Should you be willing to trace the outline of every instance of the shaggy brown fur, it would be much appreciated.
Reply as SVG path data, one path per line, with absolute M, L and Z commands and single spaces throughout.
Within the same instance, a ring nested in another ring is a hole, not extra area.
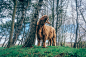
M 43 47 L 46 47 L 46 42 L 45 44 L 46 40 L 49 40 L 50 42 L 51 47 L 52 45 L 52 39 L 53 41 L 53 45 L 56 46 L 56 38 L 55 40 L 56 36 L 55 29 L 53 27 L 45 25 L 45 23 L 51 24 L 49 23 L 51 22 L 48 22 L 49 19 L 47 15 L 45 15 L 41 17 L 39 21 L 40 22 L 37 22 L 36 32 L 37 34 L 38 46 L 40 46 L 40 40 L 43 40 Z

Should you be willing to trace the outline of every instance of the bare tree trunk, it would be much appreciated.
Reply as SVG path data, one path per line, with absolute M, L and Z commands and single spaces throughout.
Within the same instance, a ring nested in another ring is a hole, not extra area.
M 10 35 L 7 47 L 10 48 L 12 45 L 12 40 L 14 29 L 14 24 L 16 11 L 17 4 L 17 0 L 15 0 L 14 3 L 14 8 L 12 18 L 12 23 L 11 28 Z
M 71 40 L 71 48 L 72 46 L 72 38 Z
M 57 5 L 56 9 L 57 15 L 56 27 L 56 46 L 57 44 L 57 35 L 58 23 L 58 8 L 59 0 L 57 0 Z M 59 39 L 58 37 L 58 41 L 59 43 Z
M 14 45 L 14 44 L 18 37 L 20 33 L 22 26 L 24 20 L 25 10 L 26 9 L 28 8 L 29 4 L 31 1 L 28 1 L 28 5 L 25 9 L 24 4 L 23 2 L 22 5 L 22 14 L 21 19 L 18 24 L 18 29 L 15 30 L 14 36 L 12 44 Z
M 20 20 L 18 25 L 18 29 L 15 30 L 14 36 L 12 44 L 14 44 L 14 43 L 18 37 L 19 34 L 21 30 L 24 19 L 25 9 L 24 8 L 24 4 L 22 4 L 22 15 L 21 20 Z
M 21 45 L 23 45 L 23 42 L 25 34 L 25 17 L 24 20 L 24 31 L 23 36 L 21 40 Z
M 77 23 L 76 31 L 76 35 L 75 39 L 74 48 L 76 48 L 77 41 L 78 31 L 78 15 L 77 4 L 77 0 L 76 1 L 76 10 L 77 14 L 76 25 Z
M 65 45 L 65 36 L 64 38 L 64 47 Z
M 34 16 L 31 21 L 30 28 L 30 30 L 28 38 L 26 40 L 25 45 L 24 43 L 23 47 L 32 47 L 33 44 L 34 46 L 35 39 L 36 27 L 36 26 L 38 19 L 39 11 L 41 8 L 43 1 L 44 0 L 39 0 L 38 4 L 36 8 Z
M 53 0 L 53 4 L 52 13 L 53 20 L 52 21 L 52 27 L 54 27 L 54 0 Z

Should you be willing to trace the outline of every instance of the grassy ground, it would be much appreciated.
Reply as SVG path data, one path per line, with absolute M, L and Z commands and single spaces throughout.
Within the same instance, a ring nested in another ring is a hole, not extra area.
M 68 47 L 64 47 L 63 45 L 63 47 L 59 46 L 48 46 L 45 48 L 40 47 L 42 46 L 37 47 L 39 46 L 35 46 L 31 48 L 27 47 L 28 48 L 22 48 L 22 46 L 13 46 L 15 47 L 7 48 L 0 47 L 0 57 L 86 57 L 86 49 L 85 48 L 83 49 L 79 48 L 81 49 L 72 48 Z

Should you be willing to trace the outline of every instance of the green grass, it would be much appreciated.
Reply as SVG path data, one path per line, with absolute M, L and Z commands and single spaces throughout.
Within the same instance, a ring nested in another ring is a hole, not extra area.
M 22 48 L 22 46 L 14 46 L 10 48 L 6 48 L 0 47 L 0 57 L 86 57 L 86 49 L 85 48 L 83 49 L 81 48 L 79 49 L 67 47 L 62 46 L 64 47 L 58 46 L 48 46 L 45 48 L 40 47 L 42 46 L 37 47 L 39 46 L 35 46 L 31 48 L 27 47 L 26 48 Z

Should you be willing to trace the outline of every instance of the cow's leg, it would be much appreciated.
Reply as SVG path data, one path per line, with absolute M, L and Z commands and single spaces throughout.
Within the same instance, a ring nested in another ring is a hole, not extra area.
M 46 45 L 46 39 L 44 37 L 43 42 L 43 46 L 45 49 Z
M 52 46 L 52 39 L 48 40 L 50 41 L 50 46 Z
M 56 40 L 57 39 L 53 38 L 53 46 L 56 46 Z
M 43 38 L 43 46 L 45 49 L 46 45 L 47 36 L 46 34 Z
M 40 46 L 40 40 L 38 38 L 38 46 Z

